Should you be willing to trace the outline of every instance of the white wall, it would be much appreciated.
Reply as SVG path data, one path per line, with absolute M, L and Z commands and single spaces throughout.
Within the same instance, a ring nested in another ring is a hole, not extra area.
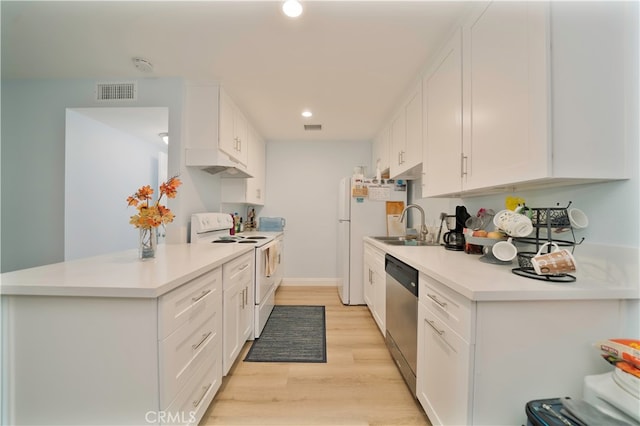
M 179 188 L 177 198 L 169 201 L 168 206 L 176 215 L 175 221 L 167 227 L 167 242 L 187 242 L 190 214 L 200 211 L 214 211 L 219 208 L 220 190 L 219 177 L 184 166 L 184 130 L 182 126 L 184 83 L 183 79 L 129 79 L 138 81 L 138 101 L 112 102 L 95 102 L 94 87 L 97 80 L 2 80 L 2 96 L 1 139 L 2 143 L 1 184 L 1 245 L 2 249 L 1 272 L 63 261 L 64 257 L 65 109 L 69 107 L 92 107 L 125 106 L 168 107 L 170 143 L 168 164 L 169 174 L 179 174 L 184 185 Z M 126 172 L 114 164 L 114 172 Z
M 321 283 L 323 279 L 334 283 L 337 276 L 337 213 L 338 189 L 340 178 L 352 175 L 355 166 L 371 163 L 371 143 L 365 142 L 280 142 L 268 141 L 267 146 L 266 205 L 259 213 L 260 217 L 286 217 L 285 240 L 285 267 L 284 276 L 286 281 L 297 282 L 311 281 L 315 283 Z
M 154 202 L 158 197 L 159 153 L 166 153 L 168 148 L 159 138 L 155 141 L 147 141 L 112 127 L 84 114 L 80 110 L 68 109 L 66 119 L 65 170 L 65 240 L 65 260 L 70 260 L 136 248 L 138 240 L 138 229 L 129 224 L 129 218 L 138 212 L 134 207 L 124 208 L 127 196 L 132 195 L 140 186 L 149 185 L 154 189 Z

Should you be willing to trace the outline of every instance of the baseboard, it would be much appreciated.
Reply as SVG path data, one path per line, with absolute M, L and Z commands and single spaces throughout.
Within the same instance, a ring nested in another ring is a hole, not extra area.
M 280 285 L 283 286 L 319 286 L 338 287 L 338 278 L 283 278 L 283 279 Z

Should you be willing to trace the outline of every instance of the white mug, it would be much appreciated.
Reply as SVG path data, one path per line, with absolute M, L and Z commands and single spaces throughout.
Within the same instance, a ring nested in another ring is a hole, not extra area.
M 581 210 L 573 208 L 568 211 L 568 214 L 571 225 L 573 228 L 580 229 L 586 228 L 588 226 L 589 222 L 587 215 Z
M 512 244 L 512 238 L 508 238 L 506 241 L 502 241 L 498 242 L 491 247 L 492 255 L 499 260 L 504 261 L 510 261 L 514 259 L 517 254 L 517 250 L 516 246 Z
M 527 237 L 533 230 L 533 225 L 530 219 L 526 216 L 510 210 L 502 210 L 495 215 L 493 219 L 494 225 L 505 232 L 509 235 L 515 237 Z
M 537 275 L 558 275 L 577 271 L 576 270 L 576 262 L 570 251 L 563 249 L 561 250 L 557 244 L 548 242 L 542 245 L 535 257 L 532 258 L 531 263 Z M 546 254 L 542 254 L 543 249 L 550 244 L 556 247 L 552 252 Z

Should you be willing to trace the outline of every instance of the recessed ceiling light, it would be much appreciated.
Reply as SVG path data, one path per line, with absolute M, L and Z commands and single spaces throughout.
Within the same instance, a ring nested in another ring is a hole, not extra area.
M 311 111 L 307 110 L 306 110 L 301 113 L 301 114 L 303 117 L 308 118 L 312 117 L 312 115 L 313 115 Z
M 282 9 L 286 16 L 294 18 L 300 16 L 303 10 L 302 6 L 298 0 L 288 0 L 283 3 Z

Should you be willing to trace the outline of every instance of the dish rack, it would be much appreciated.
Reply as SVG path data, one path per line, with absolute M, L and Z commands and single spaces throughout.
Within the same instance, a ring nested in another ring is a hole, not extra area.
M 519 267 L 511 270 L 514 274 L 538 280 L 553 282 L 574 282 L 577 278 L 570 274 L 546 275 L 539 275 L 535 273 L 531 260 L 545 243 L 554 243 L 561 247 L 570 247 L 571 252 L 574 252 L 575 246 L 579 245 L 584 241 L 584 237 L 577 241 L 574 231 L 569 218 L 568 212 L 571 202 L 570 200 L 566 207 L 554 207 L 532 208 L 524 206 L 522 213 L 527 215 L 531 220 L 536 235 L 532 237 L 514 238 L 513 241 L 517 243 L 535 246 L 535 251 L 521 251 L 519 247 L 517 257 Z M 561 233 L 569 235 L 566 239 L 555 238 L 556 235 Z M 549 244 L 546 250 L 547 253 L 551 252 L 553 246 Z

